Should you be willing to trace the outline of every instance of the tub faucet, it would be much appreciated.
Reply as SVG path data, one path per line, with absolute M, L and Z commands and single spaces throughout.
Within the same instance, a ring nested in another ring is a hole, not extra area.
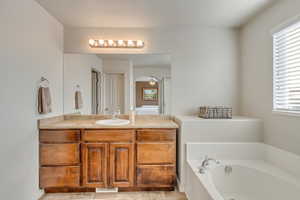
M 201 166 L 199 170 L 199 173 L 204 174 L 208 168 L 208 167 L 212 161 L 213 162 L 216 164 L 220 164 L 221 163 L 217 160 L 212 158 L 210 158 L 207 156 L 204 157 L 206 158 L 202 161 Z

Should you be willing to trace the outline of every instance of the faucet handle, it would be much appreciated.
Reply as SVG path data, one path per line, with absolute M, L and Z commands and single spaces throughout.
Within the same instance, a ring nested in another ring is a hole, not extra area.
M 206 170 L 206 168 L 204 167 L 200 167 L 199 166 L 198 171 L 200 174 L 205 174 Z

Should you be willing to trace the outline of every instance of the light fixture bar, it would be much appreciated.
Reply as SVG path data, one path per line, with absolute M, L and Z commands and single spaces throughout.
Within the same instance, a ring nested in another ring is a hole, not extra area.
M 145 44 L 142 40 L 104 40 L 100 39 L 94 40 L 96 39 L 90 39 L 89 42 L 89 46 L 92 48 L 142 48 L 146 45 Z

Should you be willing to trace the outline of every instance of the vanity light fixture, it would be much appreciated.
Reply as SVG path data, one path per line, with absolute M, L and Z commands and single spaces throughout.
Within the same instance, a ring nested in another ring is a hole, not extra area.
M 143 48 L 145 45 L 144 41 L 140 40 L 105 40 L 99 39 L 101 40 L 90 39 L 89 42 L 89 46 L 92 48 Z

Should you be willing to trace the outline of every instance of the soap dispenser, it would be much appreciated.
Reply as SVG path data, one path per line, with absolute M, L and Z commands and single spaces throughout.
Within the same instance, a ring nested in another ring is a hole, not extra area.
M 133 107 L 131 107 L 130 110 L 129 119 L 132 124 L 136 123 L 135 122 L 135 115 L 136 115 L 135 111 Z

